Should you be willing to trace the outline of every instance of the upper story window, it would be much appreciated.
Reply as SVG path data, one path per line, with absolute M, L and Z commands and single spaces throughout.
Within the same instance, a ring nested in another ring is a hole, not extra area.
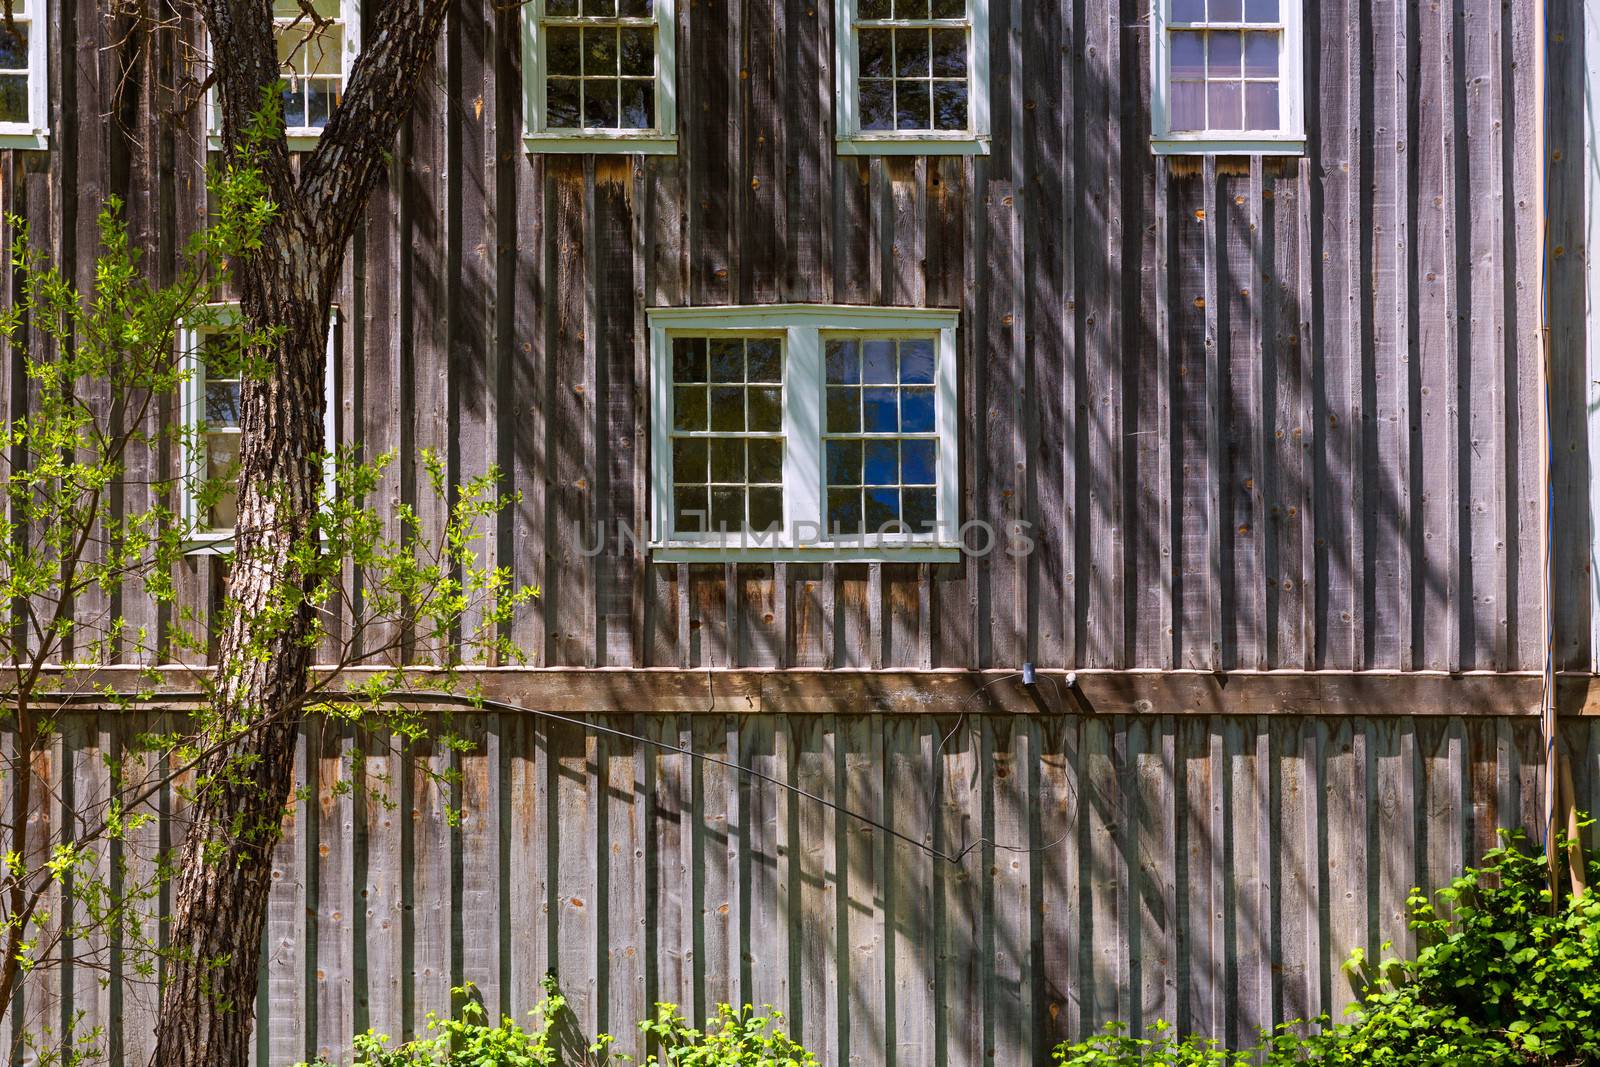
M 46 48 L 47 24 L 43 16 L 45 0 L 13 0 L 11 25 L 0 19 L 0 148 L 45 148 L 48 123 L 47 104 Z
M 532 152 L 621 152 L 670 153 L 676 150 L 676 110 L 673 0 L 529 0 L 523 4 L 523 32 L 525 145 Z
M 1153 38 L 1153 147 L 1157 153 L 1249 153 L 1294 154 L 1304 151 L 1302 46 L 1300 0 L 1155 0 L 1156 28 Z
M 181 399 L 185 433 L 183 516 L 194 533 L 195 548 L 202 550 L 223 547 L 232 539 L 238 508 L 237 480 L 242 432 L 240 410 L 243 376 L 242 355 L 229 327 L 237 314 L 237 305 L 220 305 L 206 324 L 185 327 L 180 338 L 187 373 Z M 330 313 L 325 384 L 325 440 L 331 452 L 336 432 L 334 417 L 336 371 L 334 341 L 337 308 Z
M 837 148 L 843 154 L 941 154 L 986 152 L 988 137 L 988 87 L 987 0 L 836 0 Z
M 652 550 L 658 560 L 727 559 L 953 559 L 959 554 L 955 347 L 956 311 L 929 309 L 784 305 L 751 307 L 654 309 L 650 312 L 652 363 Z
M 273 0 L 273 15 L 283 88 L 282 101 L 286 134 L 291 150 L 311 149 L 340 102 L 359 48 L 359 0 Z M 220 134 L 220 114 L 213 94 L 210 129 L 214 145 Z

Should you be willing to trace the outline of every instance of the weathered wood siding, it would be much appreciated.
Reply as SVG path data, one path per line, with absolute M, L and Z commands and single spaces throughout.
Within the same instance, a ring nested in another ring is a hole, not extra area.
M 842 159 L 832 151 L 832 5 L 811 0 L 680 0 L 681 143 L 676 157 L 529 156 L 522 150 L 516 6 L 464 0 L 349 257 L 340 301 L 338 421 L 341 439 L 401 454 L 382 498 L 417 502 L 438 522 L 418 471 L 421 448 L 442 450 L 457 481 L 498 463 L 523 501 L 497 525 L 492 552 L 546 594 L 514 627 L 532 662 L 544 665 L 1014 666 L 1527 669 L 1539 666 L 1536 429 L 1532 5 L 1481 0 L 1426 4 L 1321 0 L 1307 4 L 1308 153 L 1304 158 L 1161 162 L 1148 152 L 1148 5 L 1142 0 L 993 3 L 993 154 L 977 158 Z M 582 556 L 578 528 L 620 519 L 645 527 L 644 306 L 784 300 L 960 307 L 963 519 L 1031 521 L 1038 550 L 955 565 L 655 566 L 633 550 Z M 189 12 L 130 42 L 97 0 L 59 0 L 50 7 L 54 80 L 51 151 L 0 156 L 2 199 L 86 277 L 99 198 L 120 192 L 154 266 L 166 270 L 202 207 L 203 130 L 189 60 L 197 35 Z M 1555 309 L 1559 661 L 1586 670 L 1591 659 L 1582 334 L 1581 180 L 1577 172 L 1583 39 L 1571 4 L 1550 5 L 1551 306 Z M 217 591 L 213 561 L 197 557 L 182 576 L 186 603 L 204 608 Z
M 521 1016 L 539 1000 L 542 975 L 555 973 L 585 1035 L 606 1029 L 636 1053 L 634 1023 L 658 1000 L 700 1017 L 722 1001 L 775 1005 L 827 1065 L 1042 1065 L 1054 1043 L 1118 1018 L 1136 1027 L 1164 1018 L 1192 1031 L 1239 1040 L 1274 1020 L 1341 1012 L 1352 991 L 1339 967 L 1353 948 L 1410 947 L 1402 905 L 1411 886 L 1438 887 L 1493 843 L 1495 827 L 1537 826 L 1541 817 L 1536 719 L 1451 718 L 959 715 L 937 715 L 580 715 L 570 724 L 499 712 L 456 719 L 471 749 L 409 752 L 317 722 L 306 729 L 295 772 L 307 799 L 293 804 L 276 857 L 260 998 L 257 1063 L 277 1067 L 347 1049 L 352 1032 L 417 1033 L 429 1011 L 448 1011 L 452 984 L 476 982 L 489 1008 Z M 113 944 L 72 945 L 73 967 L 35 972 L 17 1007 L 34 1029 L 86 1012 L 118 1067 L 143 1065 L 153 1027 L 155 983 L 134 973 Z M 109 787 L 103 757 L 152 724 L 143 714 L 68 715 L 60 745 L 37 771 L 48 783 L 35 824 L 59 829 Z M 147 806 L 159 816 L 121 850 L 136 868 L 183 838 L 182 798 L 168 788 Z M 1584 805 L 1600 811 L 1600 719 L 1567 724 Z M 949 862 L 826 806 L 831 801 L 962 859 Z M 459 770 L 460 784 L 441 788 L 418 769 Z M 689 750 L 755 770 L 770 781 L 690 757 Z

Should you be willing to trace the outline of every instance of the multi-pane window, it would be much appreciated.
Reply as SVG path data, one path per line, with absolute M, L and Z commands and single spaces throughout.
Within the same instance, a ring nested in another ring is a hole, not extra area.
M 613 141 L 617 151 L 669 151 L 674 127 L 672 0 L 532 0 L 524 5 L 525 105 L 529 148 L 548 151 L 605 151 Z
M 13 0 L 10 21 L 0 20 L 0 147 L 43 147 L 42 139 L 46 126 L 45 23 L 42 18 L 43 0 Z
M 653 309 L 650 313 L 652 373 L 652 547 L 657 559 L 944 558 L 956 550 L 955 312 L 931 309 L 780 305 L 767 307 Z
M 1153 51 L 1156 85 L 1153 128 L 1157 151 L 1298 151 L 1302 145 L 1298 0 L 1157 0 L 1161 17 Z
M 858 153 L 982 151 L 988 124 L 987 87 L 986 0 L 838 0 L 838 135 L 841 151 Z
M 673 404 L 672 460 L 676 530 L 686 534 L 771 530 L 783 523 L 782 336 L 677 336 L 672 341 Z
M 286 133 L 292 148 L 310 148 L 341 101 L 359 46 L 359 0 L 273 0 L 272 9 L 283 90 L 281 98 Z M 220 132 L 220 114 L 214 92 L 211 107 L 211 132 L 214 140 Z
M 183 513 L 198 549 L 204 550 L 231 541 L 238 510 L 237 487 L 241 439 L 241 397 L 244 378 L 244 358 L 234 328 L 238 311 L 234 305 L 219 305 L 209 310 L 204 323 L 185 326 L 181 338 L 186 374 L 183 385 L 182 414 L 184 421 L 184 476 Z M 337 313 L 330 315 L 325 385 L 326 399 L 324 430 L 330 449 L 335 440 L 334 384 L 336 380 L 334 332 Z
M 877 530 L 901 522 L 915 532 L 931 532 L 937 524 L 937 458 L 939 445 L 934 384 L 936 349 L 934 337 L 875 337 L 860 339 L 836 337 L 825 339 L 826 416 L 825 425 L 826 522 L 829 531 L 858 534 Z

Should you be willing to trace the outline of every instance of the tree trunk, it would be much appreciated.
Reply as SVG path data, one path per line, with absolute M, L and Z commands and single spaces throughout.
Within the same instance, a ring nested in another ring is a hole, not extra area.
M 177 879 L 168 971 L 157 1030 L 156 1067 L 245 1067 L 254 1017 L 262 926 L 271 879 L 271 855 L 293 784 L 293 757 L 310 675 L 309 611 L 277 612 L 284 591 L 306 583 L 292 559 L 314 522 L 322 438 L 324 362 L 330 297 L 349 241 L 372 190 L 389 166 L 397 132 L 433 61 L 450 0 L 370 0 L 366 24 L 377 28 L 358 57 L 339 106 L 297 172 L 292 167 L 280 119 L 275 137 L 252 154 L 278 211 L 257 250 L 235 265 L 244 317 L 252 329 L 282 328 L 266 356 L 269 376 L 245 375 L 242 387 L 239 512 L 215 686 L 215 723 L 230 744 L 204 763 Z M 228 57 L 215 65 L 224 147 L 231 158 L 243 158 L 256 114 L 279 74 L 270 0 L 198 0 L 212 56 Z

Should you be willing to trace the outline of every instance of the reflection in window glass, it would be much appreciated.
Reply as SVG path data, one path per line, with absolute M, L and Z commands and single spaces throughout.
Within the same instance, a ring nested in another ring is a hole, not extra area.
M 656 29 L 650 0 L 545 0 L 541 38 L 545 54 L 545 127 L 554 130 L 612 129 L 635 130 L 655 129 L 657 123 L 655 85 L 657 61 Z
M 957 132 L 970 129 L 970 37 L 966 0 L 857 0 L 857 98 L 860 127 L 863 131 Z
M 200 366 L 196 369 L 203 397 L 204 467 L 198 473 L 203 483 L 200 495 L 206 506 L 200 525 L 211 531 L 229 530 L 235 525 L 237 514 L 237 486 L 240 430 L 239 405 L 241 383 L 237 355 L 224 337 L 217 333 L 202 337 Z
M 341 98 L 344 84 L 345 25 L 341 0 L 309 0 L 304 6 L 297 0 L 275 0 L 273 7 L 281 75 L 284 80 L 282 101 L 286 128 L 293 130 L 318 130 L 326 126 Z
M 892 524 L 902 524 L 916 535 L 934 530 L 937 520 L 936 470 L 939 443 L 936 435 L 934 383 L 935 345 L 931 338 L 833 338 L 824 344 L 826 391 L 824 470 L 826 486 L 825 517 L 830 534 L 855 535 L 905 531 Z
M 1167 59 L 1169 127 L 1174 132 L 1231 131 L 1277 132 L 1281 129 L 1280 94 L 1280 62 L 1285 30 L 1281 24 L 1278 0 L 1171 0 L 1167 28 Z
M 674 337 L 672 345 L 673 428 L 671 446 L 674 530 L 678 534 L 764 533 L 780 527 L 784 521 L 782 408 L 783 404 L 782 341 L 774 337 L 720 335 L 709 337 Z
M 30 23 L 17 11 L 13 18 L 13 25 L 8 27 L 0 21 L 0 122 L 25 123 L 30 119 L 29 66 Z

